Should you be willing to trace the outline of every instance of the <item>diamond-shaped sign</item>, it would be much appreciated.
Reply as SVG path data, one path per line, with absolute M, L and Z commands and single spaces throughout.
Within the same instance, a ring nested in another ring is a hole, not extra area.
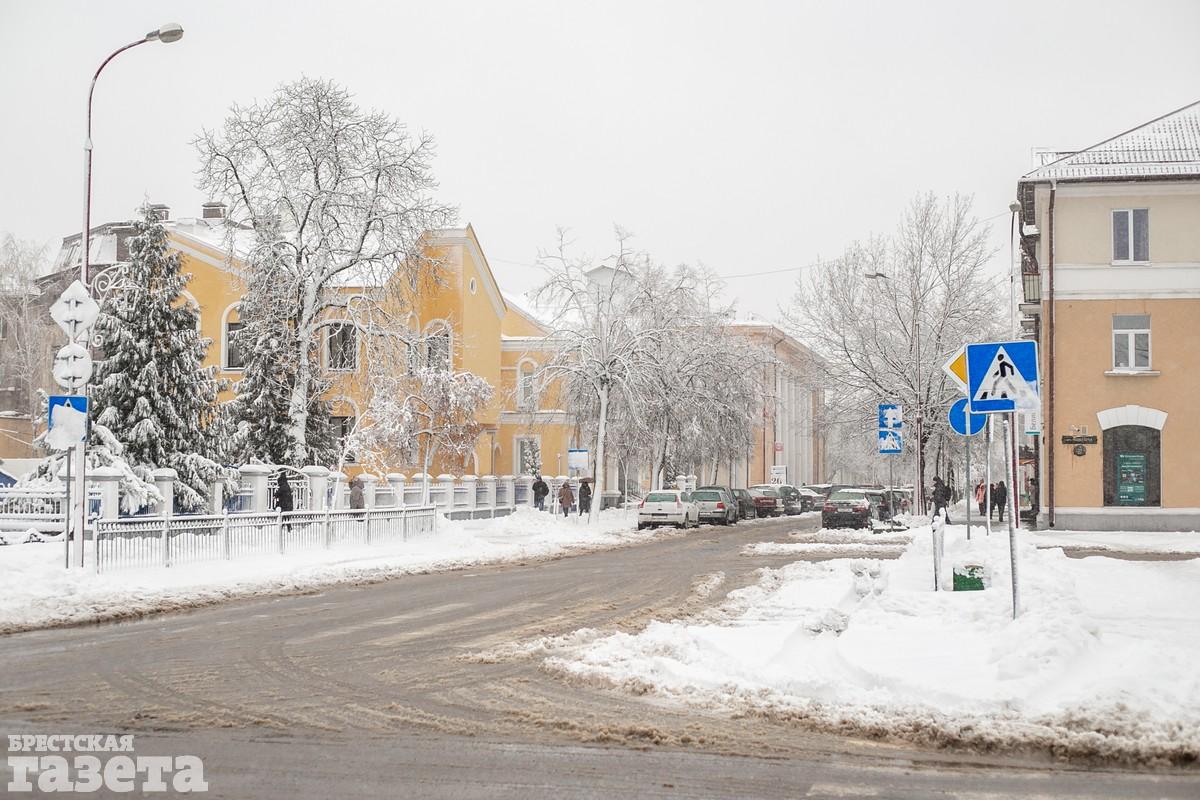
M 72 342 L 59 350 L 55 356 L 52 371 L 55 381 L 62 387 L 73 390 L 83 386 L 90 380 L 93 372 L 93 362 L 87 349 L 80 345 Z
M 77 279 L 65 290 L 50 308 L 52 318 L 73 342 L 81 340 L 93 326 L 101 309 L 81 281 Z

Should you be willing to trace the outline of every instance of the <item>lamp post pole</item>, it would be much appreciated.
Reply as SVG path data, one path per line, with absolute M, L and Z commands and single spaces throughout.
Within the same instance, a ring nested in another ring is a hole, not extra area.
M 92 161 L 92 110 L 94 90 L 101 72 L 119 54 L 142 44 L 153 41 L 171 43 L 183 38 L 183 28 L 176 23 L 168 23 L 148 33 L 141 39 L 123 46 L 110 54 L 95 71 L 89 88 L 86 111 L 86 131 L 84 147 L 84 206 L 81 245 L 80 282 L 90 291 L 89 271 L 90 253 L 90 220 Z M 74 478 L 74 491 L 72 517 L 76 521 L 77 551 L 77 563 L 82 568 L 84 564 L 84 533 L 86 525 L 87 502 L 86 491 L 86 434 L 84 440 L 75 446 L 76 468 Z M 77 387 L 72 393 L 86 395 L 86 387 Z M 98 551 L 99 543 L 97 539 L 96 546 Z

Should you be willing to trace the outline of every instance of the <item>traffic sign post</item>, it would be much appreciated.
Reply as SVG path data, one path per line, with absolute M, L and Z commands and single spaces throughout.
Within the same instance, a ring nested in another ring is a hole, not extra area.
M 981 414 L 973 414 L 969 412 L 967 398 L 961 398 L 950 407 L 947 414 L 950 426 L 956 433 L 964 437 L 965 449 L 965 484 L 971 487 L 970 460 L 970 437 L 982 430 L 988 417 Z M 974 498 L 968 495 L 967 502 L 967 539 L 971 539 L 971 506 Z

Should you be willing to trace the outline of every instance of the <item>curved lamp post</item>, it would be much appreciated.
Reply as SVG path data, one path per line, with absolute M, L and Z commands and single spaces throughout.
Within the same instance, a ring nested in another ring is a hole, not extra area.
M 105 58 L 94 74 L 89 88 L 86 113 L 85 162 L 85 194 L 83 224 L 81 236 L 81 251 L 80 280 L 85 287 L 90 287 L 89 274 L 90 248 L 90 216 L 92 157 L 92 102 L 97 81 L 104 68 L 119 54 L 142 44 L 154 41 L 170 43 L 180 40 L 184 32 L 182 26 L 177 23 L 167 23 L 141 38 L 118 49 Z M 83 534 L 86 522 L 86 477 L 85 472 L 86 440 L 76 446 L 77 469 L 74 477 L 75 499 L 75 511 L 73 515 L 79 532 L 77 562 L 81 568 L 84 564 Z

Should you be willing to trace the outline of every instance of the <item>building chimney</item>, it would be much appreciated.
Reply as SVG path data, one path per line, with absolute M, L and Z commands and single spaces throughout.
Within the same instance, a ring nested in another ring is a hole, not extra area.
M 227 207 L 225 203 L 217 201 L 210 201 L 202 204 L 202 219 L 223 219 L 226 217 Z
M 151 204 L 149 207 L 150 213 L 153 219 L 160 222 L 169 220 L 169 206 L 165 204 Z

